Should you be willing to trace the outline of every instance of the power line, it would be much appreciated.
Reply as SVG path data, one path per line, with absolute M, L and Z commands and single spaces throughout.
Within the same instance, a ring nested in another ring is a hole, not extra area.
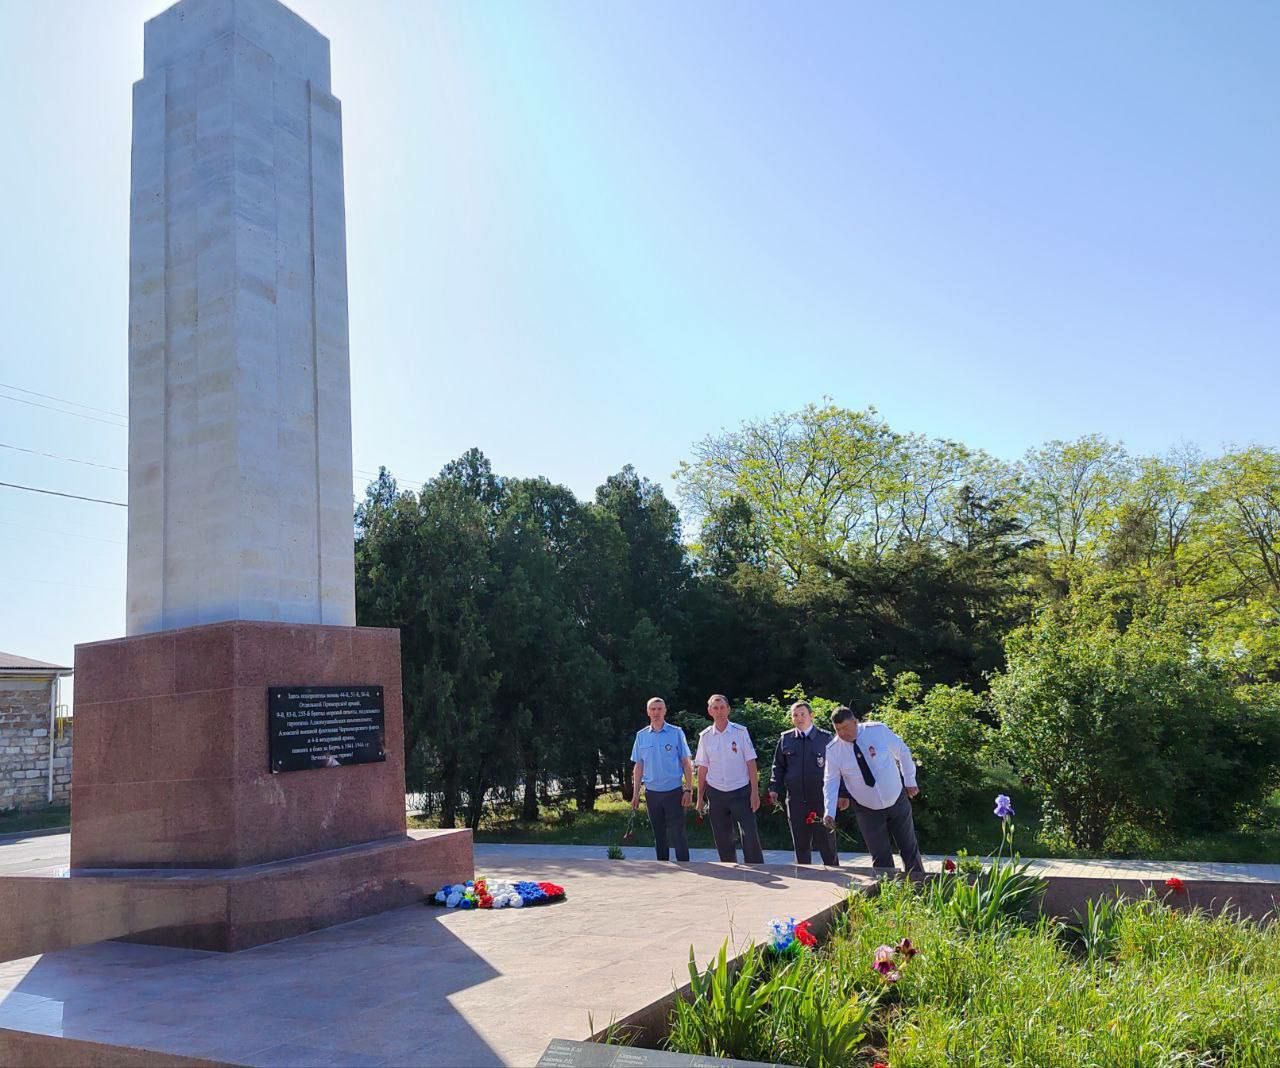
M 28 486 L 0 481 L 0 487 L 4 487 L 37 493 L 115 506 L 124 508 L 128 507 L 126 503 L 109 500 L 60 492 L 41 488 Z
M 12 397 L 0 393 L 0 399 L 6 400 L 18 403 L 22 403 L 39 408 L 73 416 L 84 419 L 89 420 L 123 429 L 128 429 L 126 424 L 78 412 L 74 412 L 18 397 Z
M 113 410 L 103 409 L 67 399 L 13 385 L 8 383 L 0 382 L 0 388 L 8 389 L 60 403 L 82 408 L 124 420 L 124 424 L 108 420 L 93 420 L 122 428 L 127 425 L 128 419 L 127 415 Z M 80 463 L 122 471 L 127 469 L 70 458 L 9 445 L 0 445 L 4 447 L 57 459 Z M 67 411 L 16 397 L 10 397 L 0 394 L 0 398 L 37 407 L 83 418 L 93 418 L 80 413 Z M 353 467 L 353 473 L 375 481 L 378 476 L 378 472 Z M 424 485 L 422 481 L 394 476 L 398 483 L 420 486 Z
M 103 538 L 46 527 L 32 527 L 28 524 L 16 523 L 0 520 L 0 525 L 11 527 L 33 533 L 48 535 L 62 536 L 120 546 L 125 546 L 125 542 L 120 540 Z
M 102 464 L 90 461 L 66 457 L 4 443 L 0 443 L 0 447 L 33 455 L 105 469 L 128 473 L 126 468 Z
M 367 478 L 372 481 L 376 481 L 379 476 L 377 472 L 373 472 L 366 469 L 353 468 L 353 479 Z M 388 473 L 399 484 L 404 485 L 404 484 L 421 487 L 426 484 L 420 481 L 396 476 L 388 469 Z
M 62 403 L 83 408 L 103 414 L 115 416 L 122 419 L 128 419 L 124 413 L 98 408 L 81 403 L 4 383 L 0 383 L 0 387 Z
M 78 583 L 73 583 L 23 576 L 19 575 L 15 576 L 7 575 L 6 581 L 12 580 L 49 585 L 80 589 L 85 589 L 115 593 L 125 592 L 119 587 L 107 587 Z

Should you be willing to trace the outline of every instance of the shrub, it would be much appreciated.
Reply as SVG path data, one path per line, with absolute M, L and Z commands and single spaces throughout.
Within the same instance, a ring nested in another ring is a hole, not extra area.
M 1169 828 L 1234 829 L 1247 808 L 1256 808 L 1276 783 L 1280 743 L 1280 712 L 1265 701 L 1248 703 L 1235 695 L 1225 666 L 1202 653 L 1186 620 L 1152 614 L 1132 620 L 1123 629 L 1111 618 L 1079 607 L 1045 615 L 1007 640 L 1007 669 L 993 678 L 990 692 L 1001 723 L 1001 742 L 1010 759 L 1041 798 L 1046 821 L 1077 848 L 1100 850 L 1125 829 L 1154 832 Z
M 890 691 L 873 712 L 905 740 L 919 766 L 918 782 L 921 792 L 914 805 L 914 817 L 922 837 L 936 836 L 951 822 L 982 785 L 987 762 L 988 727 L 981 720 L 984 698 L 960 686 L 936 685 L 925 691 L 917 674 L 905 671 L 894 678 Z

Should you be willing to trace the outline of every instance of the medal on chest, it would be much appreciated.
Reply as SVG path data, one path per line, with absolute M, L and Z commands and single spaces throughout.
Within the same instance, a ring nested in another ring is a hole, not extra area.
M 823 767 L 825 763 L 825 757 L 819 754 L 816 758 L 816 762 L 818 767 Z
M 868 755 L 872 758 L 876 758 L 876 750 L 874 746 L 868 746 Z
M 738 747 L 736 741 L 731 743 L 731 748 L 732 752 L 737 753 L 738 751 Z

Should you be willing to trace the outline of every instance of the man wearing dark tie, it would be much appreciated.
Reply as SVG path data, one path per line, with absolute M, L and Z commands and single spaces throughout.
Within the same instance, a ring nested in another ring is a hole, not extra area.
M 810 706 L 805 701 L 796 701 L 790 709 L 794 729 L 781 733 L 775 752 L 768 797 L 772 805 L 785 790 L 787 811 L 797 864 L 812 864 L 812 848 L 816 845 L 826 866 L 839 866 L 834 832 L 822 823 L 824 767 L 827 747 L 833 736 L 814 725 Z
M 910 799 L 918 794 L 915 763 L 905 742 L 883 723 L 872 721 L 860 722 L 849 708 L 842 706 L 833 711 L 832 722 L 836 736 L 827 749 L 824 771 L 824 824 L 829 828 L 834 826 L 839 786 L 843 786 L 852 796 L 854 813 L 875 867 L 894 868 L 892 845 L 896 843 L 907 873 L 922 873 L 924 869 L 915 833 Z

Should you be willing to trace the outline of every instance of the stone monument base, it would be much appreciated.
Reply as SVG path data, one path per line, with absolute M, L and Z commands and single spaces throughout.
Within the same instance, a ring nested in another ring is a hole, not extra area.
M 109 939 L 211 951 L 236 951 L 419 902 L 444 884 L 473 878 L 472 834 L 466 829 L 413 831 L 405 836 L 279 861 L 232 869 L 101 870 L 83 869 L 66 874 L 53 868 L 0 878 L 0 912 L 11 920 L 0 931 L 0 962 Z
M 393 629 L 247 621 L 228 621 L 79 645 L 75 655 L 75 740 L 72 771 L 71 868 L 232 868 L 294 857 L 405 834 L 406 818 L 399 631 Z M 381 760 L 344 766 L 275 771 L 270 756 L 269 691 L 319 687 L 379 687 L 382 692 L 384 727 Z
M 113 938 L 192 949 L 236 951 L 420 901 L 443 884 L 473 877 L 471 831 L 406 832 L 404 762 L 399 631 L 391 629 L 230 620 L 77 646 L 70 871 L 40 871 L 0 880 L 0 912 L 14 920 L 0 936 L 0 960 Z

